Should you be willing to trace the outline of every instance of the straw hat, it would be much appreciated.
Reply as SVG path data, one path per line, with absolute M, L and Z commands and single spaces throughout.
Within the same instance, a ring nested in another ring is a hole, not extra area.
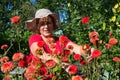
M 57 14 L 52 12 L 48 9 L 40 9 L 38 10 L 37 10 L 35 14 L 35 18 L 31 19 L 32 20 L 28 20 L 26 21 L 26 25 L 28 29 L 29 30 L 34 32 L 38 32 L 37 26 L 35 25 L 37 25 L 36 20 L 41 18 L 48 17 L 46 16 L 50 15 L 54 18 L 55 22 L 56 27 L 55 25 L 54 28 L 55 29 L 59 27 L 59 18 Z

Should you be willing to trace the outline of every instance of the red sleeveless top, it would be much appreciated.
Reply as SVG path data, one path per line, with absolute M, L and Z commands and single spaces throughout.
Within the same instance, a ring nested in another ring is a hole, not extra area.
M 57 37 L 55 43 L 56 41 L 56 45 L 55 49 L 59 51 L 61 54 L 62 52 L 62 50 L 63 48 L 60 43 L 62 40 L 63 42 L 65 38 L 64 49 L 66 46 L 70 41 L 66 36 L 63 35 L 58 38 Z M 40 35 L 41 34 L 32 34 L 29 39 L 29 47 L 33 44 L 31 43 L 42 41 L 44 41 Z M 51 51 L 49 47 L 48 48 L 47 44 L 44 44 L 43 47 L 46 53 L 50 53 Z M 34 56 L 33 55 L 33 54 L 30 50 L 30 55 Z M 60 38 L 61 38 L 61 39 L 60 40 Z

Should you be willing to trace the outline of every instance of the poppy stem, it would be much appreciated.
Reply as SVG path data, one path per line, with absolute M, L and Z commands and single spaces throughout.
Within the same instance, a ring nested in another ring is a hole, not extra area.
M 8 51 L 10 50 L 13 45 L 12 41 L 11 40 L 11 45 L 10 46 L 5 52 L 3 55 L 3 56 L 7 55 Z

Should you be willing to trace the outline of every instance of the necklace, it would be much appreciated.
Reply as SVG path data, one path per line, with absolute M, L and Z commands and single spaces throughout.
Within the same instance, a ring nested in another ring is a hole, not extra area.
M 47 38 L 46 42 L 50 49 L 54 49 L 56 46 L 56 44 L 54 38 Z
M 51 51 L 53 52 L 55 50 L 56 46 L 56 42 L 54 38 L 55 37 L 49 37 L 47 38 L 42 36 L 43 39 L 46 44 L 50 50 Z

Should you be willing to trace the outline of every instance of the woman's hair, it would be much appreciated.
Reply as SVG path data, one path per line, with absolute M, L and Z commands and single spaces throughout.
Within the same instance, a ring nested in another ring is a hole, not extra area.
M 52 19 L 54 30 L 57 28 L 56 22 L 54 18 L 55 17 L 53 17 L 50 15 L 48 16 Z

